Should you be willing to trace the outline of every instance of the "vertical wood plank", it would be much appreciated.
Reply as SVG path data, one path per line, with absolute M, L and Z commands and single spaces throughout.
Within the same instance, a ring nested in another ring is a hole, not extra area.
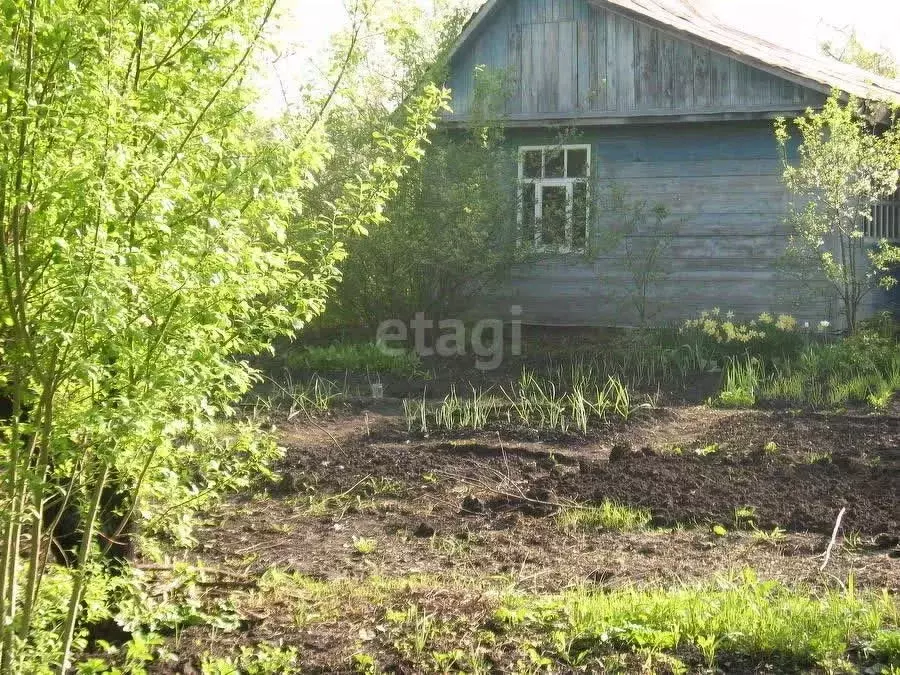
M 635 39 L 635 23 L 617 14 L 616 18 L 617 30 L 617 68 L 619 75 L 617 83 L 618 89 L 618 110 L 625 112 L 633 111 L 635 107 L 635 55 L 634 51 Z
M 579 18 L 576 23 L 577 43 L 576 47 L 577 61 L 576 85 L 577 99 L 576 104 L 579 112 L 587 111 L 592 108 L 592 78 L 595 52 L 593 48 L 593 27 L 590 22 Z
M 533 66 L 533 24 L 526 24 L 521 27 L 522 49 L 522 80 L 521 84 L 522 94 L 522 113 L 531 113 L 536 112 L 534 104 L 534 94 L 535 72 Z
M 605 11 L 606 25 L 606 53 L 602 55 L 605 64 L 604 68 L 606 72 L 607 80 L 606 86 L 607 100 L 605 110 L 610 111 L 615 111 L 619 109 L 618 81 L 619 82 L 617 62 L 618 46 L 618 36 L 616 15 Z
M 663 35 L 661 40 L 660 55 L 660 106 L 667 109 L 672 109 L 675 104 L 675 83 L 677 70 L 676 53 L 676 42 L 674 38 Z
M 694 90 L 694 104 L 697 109 L 702 109 L 708 107 L 710 103 L 710 70 L 709 66 L 710 56 L 710 50 L 697 46 L 693 46 L 693 54 L 694 74 L 693 78 Z
M 565 112 L 575 110 L 577 103 L 577 95 L 576 90 L 578 78 L 577 73 L 577 25 L 573 20 L 557 23 L 558 37 L 558 46 L 557 51 L 559 56 L 557 81 L 558 101 L 558 111 Z
M 506 111 L 509 115 L 522 112 L 522 100 L 523 70 L 521 26 L 515 20 L 513 15 L 508 32 L 507 56 L 510 81 L 510 97 L 506 107 Z
M 598 111 L 606 110 L 608 105 L 607 60 L 606 50 L 607 28 L 606 24 L 607 16 L 605 11 L 592 9 L 590 15 L 590 21 L 587 25 L 589 37 L 590 60 L 589 96 L 589 105 L 591 110 Z
M 679 39 L 676 44 L 675 65 L 674 107 L 678 109 L 694 109 L 693 77 L 693 54 L 692 45 Z
M 540 112 L 554 113 L 560 111 L 558 79 L 560 58 L 559 47 L 559 23 L 548 22 L 541 25 L 544 37 L 541 50 L 542 84 L 539 106 Z

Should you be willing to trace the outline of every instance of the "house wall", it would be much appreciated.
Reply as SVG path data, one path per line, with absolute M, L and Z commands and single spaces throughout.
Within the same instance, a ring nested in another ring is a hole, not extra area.
M 508 280 L 480 299 L 474 313 L 481 316 L 507 317 L 512 305 L 521 305 L 526 322 L 555 325 L 637 325 L 638 317 L 632 302 L 635 289 L 634 280 L 624 265 L 621 250 L 604 250 L 604 233 L 620 225 L 621 216 L 604 206 L 604 195 L 613 187 L 626 192 L 630 201 L 641 200 L 666 206 L 678 228 L 663 262 L 667 277 L 654 286 L 649 308 L 654 323 L 679 321 L 715 307 L 749 318 L 764 312 L 788 312 L 805 321 L 836 320 L 835 307 L 823 298 L 822 288 L 796 282 L 781 272 L 778 263 L 788 241 L 788 228 L 784 221 L 789 200 L 781 181 L 781 160 L 770 121 L 584 128 L 566 142 L 591 144 L 594 202 L 591 231 L 595 252 L 592 256 L 545 254 L 515 268 Z M 555 144 L 559 136 L 550 130 L 511 130 L 508 140 L 513 146 Z M 650 222 L 642 234 L 654 237 Z
M 451 119 L 466 119 L 472 112 L 476 66 L 509 74 L 510 92 L 504 111 L 510 120 L 534 119 L 619 117 L 703 113 L 796 110 L 823 102 L 823 95 L 640 22 L 589 4 L 586 0 L 504 0 L 453 61 L 448 84 L 453 91 Z

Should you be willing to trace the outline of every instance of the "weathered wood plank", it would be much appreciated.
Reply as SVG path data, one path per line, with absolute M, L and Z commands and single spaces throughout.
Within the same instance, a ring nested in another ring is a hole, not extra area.
M 596 164 L 596 174 L 600 179 L 617 180 L 659 178 L 694 178 L 752 176 L 774 181 L 780 180 L 783 170 L 781 159 L 714 159 L 683 161 L 625 162 L 605 162 L 600 155 Z
M 578 62 L 576 53 L 577 45 L 577 24 L 573 21 L 565 21 L 557 24 L 558 35 L 557 39 L 558 67 L 556 83 L 557 95 L 557 110 L 574 110 L 577 106 L 577 94 L 576 89 L 578 78 Z
M 522 51 L 521 57 L 522 67 L 522 80 L 520 85 L 522 100 L 522 111 L 526 113 L 536 112 L 536 104 L 535 85 L 536 79 L 534 65 L 534 31 L 532 25 L 526 24 L 521 27 Z
M 560 27 L 558 23 L 548 23 L 542 25 L 543 40 L 540 51 L 541 55 L 540 60 L 542 68 L 542 86 L 540 92 L 540 99 L 538 108 L 540 112 L 560 112 L 559 87 L 559 65 L 560 61 L 559 44 Z
M 576 81 L 575 89 L 577 96 L 576 107 L 579 112 L 590 110 L 594 104 L 592 90 L 597 56 L 594 46 L 594 34 L 593 27 L 588 21 L 577 21 L 576 26 L 576 32 L 579 39 L 575 49 L 578 56 L 578 63 L 576 71 Z
M 694 109 L 694 87 L 693 64 L 693 49 L 691 45 L 683 41 L 676 41 L 675 62 L 674 107 L 681 110 Z
M 660 102 L 661 107 L 671 109 L 675 107 L 675 88 L 677 68 L 676 53 L 676 40 L 661 33 L 660 60 Z
M 519 76 L 520 84 L 510 92 L 515 101 L 505 111 L 536 120 L 543 112 L 578 118 L 596 114 L 627 117 L 634 113 L 690 116 L 710 110 L 733 112 L 801 110 L 808 105 L 822 105 L 824 95 L 748 65 L 733 58 L 693 44 L 671 33 L 587 4 L 586 0 L 507 0 L 470 39 L 470 46 L 453 59 L 449 81 L 453 89 L 453 108 L 458 117 L 469 113 L 474 92 L 473 70 L 479 63 L 496 70 L 510 68 Z M 566 77 L 570 55 L 563 50 L 570 50 L 576 65 L 571 82 L 548 82 Z M 574 43 L 568 43 L 568 22 L 577 22 Z M 599 94 L 600 83 L 606 81 L 605 95 Z M 522 41 L 521 49 L 515 48 L 518 40 Z
M 616 15 L 605 11 L 606 27 L 606 49 L 604 69 L 607 75 L 607 103 L 605 109 L 609 111 L 618 111 L 620 107 L 619 100 L 619 71 L 616 59 L 618 54 L 618 28 Z
M 709 107 L 711 102 L 710 85 L 710 50 L 697 46 L 693 46 L 693 104 L 694 108 L 700 109 Z
M 636 98 L 634 73 L 635 69 L 635 54 L 634 50 L 635 36 L 635 22 L 615 14 L 617 37 L 617 46 L 616 65 L 618 72 L 617 84 L 618 90 L 618 110 L 624 112 L 635 110 L 635 102 Z

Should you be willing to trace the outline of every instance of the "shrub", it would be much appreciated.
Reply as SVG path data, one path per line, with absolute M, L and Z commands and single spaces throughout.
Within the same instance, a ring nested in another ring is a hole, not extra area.
M 419 311 L 431 319 L 456 318 L 467 308 L 471 300 L 493 281 L 505 273 L 516 259 L 515 230 L 516 199 L 512 169 L 517 164 L 509 151 L 496 144 L 441 137 L 433 139 L 432 151 L 402 182 L 397 196 L 386 210 L 390 225 L 373 229 L 368 237 L 354 240 L 348 244 L 349 257 L 343 271 L 343 279 L 323 321 L 335 325 L 362 325 L 373 329 L 384 319 L 409 320 Z

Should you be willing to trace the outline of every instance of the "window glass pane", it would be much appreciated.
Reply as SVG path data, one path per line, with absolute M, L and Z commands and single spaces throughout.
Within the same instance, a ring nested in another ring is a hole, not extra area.
M 535 151 L 527 151 L 523 153 L 523 177 L 528 178 L 541 178 L 542 158 L 542 153 L 539 149 Z
M 565 178 L 565 157 L 563 149 L 550 149 L 545 151 L 545 178 Z
M 568 155 L 568 169 L 567 176 L 571 178 L 582 178 L 587 177 L 588 163 L 588 151 L 585 149 L 571 149 L 567 151 Z
M 522 185 L 522 221 L 520 237 L 523 244 L 533 244 L 535 233 L 535 206 L 536 198 L 535 185 L 532 183 L 527 183 Z
M 587 236 L 588 214 L 588 194 L 586 182 L 576 182 L 573 187 L 573 234 L 572 247 L 578 249 L 584 249 Z
M 550 246 L 561 246 L 566 244 L 565 233 L 567 197 L 566 187 L 546 186 L 542 190 L 543 200 L 542 209 L 541 228 L 542 244 Z

